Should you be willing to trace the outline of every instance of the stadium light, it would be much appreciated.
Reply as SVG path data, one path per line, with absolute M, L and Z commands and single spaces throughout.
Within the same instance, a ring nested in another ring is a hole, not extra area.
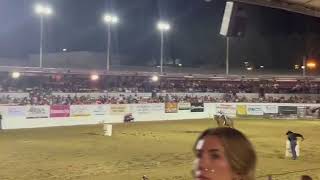
M 312 69 L 316 68 L 316 63 L 314 62 L 308 62 L 306 66 L 308 67 L 306 68 Z
M 46 5 L 38 4 L 35 6 L 35 12 L 40 15 L 50 15 L 54 12 L 52 12 L 52 8 Z
M 157 25 L 158 30 L 161 32 L 161 48 L 160 52 L 161 50 L 160 57 L 160 73 L 162 76 L 163 72 L 163 51 L 164 47 L 163 49 L 164 39 L 164 32 L 165 32 L 169 31 L 171 27 L 170 24 L 164 21 L 159 21 Z
M 110 69 L 110 54 L 111 38 L 111 25 L 116 24 L 119 22 L 119 18 L 117 16 L 110 14 L 105 14 L 103 18 L 104 22 L 108 25 L 107 26 L 108 31 L 107 29 L 108 36 L 107 43 L 107 71 L 111 70 Z
M 157 27 L 160 31 L 169 31 L 170 29 L 171 28 L 169 23 L 163 21 L 159 21 L 161 22 L 158 22 Z
M 99 75 L 95 74 L 92 74 L 90 77 L 91 80 L 93 81 L 97 81 L 99 79 Z
M 114 24 L 118 23 L 119 20 L 117 16 L 110 14 L 106 14 L 105 13 L 104 18 L 105 23 L 110 24 Z
M 39 16 L 40 14 L 40 48 L 39 63 L 39 67 L 42 68 L 43 66 L 43 26 L 44 16 L 49 16 L 53 14 L 53 11 L 51 7 L 47 5 L 40 4 L 36 4 L 34 10 Z
M 254 68 L 250 67 L 245 68 L 249 71 L 254 70 L 252 69 Z
M 13 72 L 11 75 L 13 79 L 17 79 L 21 76 L 20 72 Z
M 155 75 L 151 77 L 151 79 L 153 82 L 157 82 L 159 79 L 159 77 Z
M 64 49 L 61 50 L 64 52 L 66 52 L 68 50 L 64 48 Z

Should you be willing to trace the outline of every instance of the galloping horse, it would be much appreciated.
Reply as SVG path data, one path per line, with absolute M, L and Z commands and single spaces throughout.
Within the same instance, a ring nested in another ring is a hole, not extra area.
M 222 115 L 223 116 L 219 115 L 214 115 L 214 119 L 217 123 L 218 127 L 227 127 L 234 128 L 234 124 L 232 119 L 227 117 L 228 116 Z

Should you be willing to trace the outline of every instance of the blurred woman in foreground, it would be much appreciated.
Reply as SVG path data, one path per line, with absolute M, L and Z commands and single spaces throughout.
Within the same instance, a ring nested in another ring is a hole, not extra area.
M 256 162 L 256 154 L 254 149 L 251 143 L 244 134 L 239 131 L 235 129 L 231 128 L 221 127 L 223 128 L 214 128 L 205 130 L 199 137 L 196 142 L 194 148 L 195 153 L 196 157 L 194 171 L 193 169 L 194 176 L 196 180 L 255 180 Z

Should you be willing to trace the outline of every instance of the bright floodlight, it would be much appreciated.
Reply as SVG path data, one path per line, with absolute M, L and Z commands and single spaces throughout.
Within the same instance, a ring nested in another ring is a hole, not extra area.
M 155 75 L 153 76 L 151 77 L 153 78 L 151 78 L 153 82 L 155 82 L 159 80 L 159 77 Z
M 12 78 L 17 79 L 19 78 L 21 74 L 18 72 L 13 72 L 12 74 Z
M 68 50 L 64 48 L 64 49 L 61 50 L 64 52 L 66 52 Z
M 92 74 L 94 75 L 90 75 L 92 76 L 90 77 L 92 81 L 95 81 L 99 79 L 99 76 L 96 74 Z
M 117 16 L 109 14 L 105 14 L 104 17 L 104 21 L 109 24 L 114 24 L 118 23 L 119 20 Z
M 316 67 L 316 63 L 314 62 L 308 62 L 307 65 L 308 68 L 312 69 Z
M 161 31 L 166 31 L 170 30 L 170 24 L 169 23 L 160 21 L 157 25 L 157 28 Z
M 37 14 L 44 15 L 51 15 L 52 13 L 52 9 L 48 6 L 46 6 L 39 4 L 38 3 L 35 7 L 35 11 Z
M 250 67 L 245 68 L 249 71 L 250 71 L 254 68 Z

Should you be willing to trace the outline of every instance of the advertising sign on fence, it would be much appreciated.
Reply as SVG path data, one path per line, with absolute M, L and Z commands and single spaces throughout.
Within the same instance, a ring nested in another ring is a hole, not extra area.
M 298 117 L 305 118 L 319 118 L 320 112 L 319 106 L 298 106 L 297 109 L 297 113 Z
M 90 105 L 71 105 L 70 108 L 70 116 L 75 117 L 86 116 L 90 116 Z
M 177 113 L 178 111 L 178 104 L 174 102 L 172 103 L 165 103 L 165 113 Z
M 275 105 L 263 105 L 264 107 L 264 113 L 267 114 L 277 114 L 278 112 L 278 107 Z
M 232 117 L 236 116 L 236 104 L 217 104 L 216 107 L 217 112 L 219 112 L 220 111 L 229 116 L 234 116 Z
M 127 113 L 128 111 L 128 105 L 126 104 L 111 104 L 110 107 L 110 115 L 123 115 Z
M 93 105 L 90 107 L 91 115 L 95 116 L 99 116 L 106 115 L 107 113 L 107 106 L 105 105 Z
M 190 111 L 191 109 L 191 104 L 188 102 L 180 102 L 179 104 L 178 102 L 178 107 L 179 111 Z
M 69 117 L 70 115 L 70 106 L 68 105 L 51 105 L 50 108 L 50 117 Z
M 195 102 L 191 103 L 191 112 L 204 112 L 204 103 L 202 102 Z
M 135 112 L 140 115 L 153 114 L 157 114 L 165 112 L 164 107 L 164 105 L 162 104 L 134 104 L 134 109 L 136 109 L 132 112 Z
M 297 115 L 297 106 L 278 106 L 278 111 L 279 115 Z
M 26 106 L 8 106 L 7 115 L 10 117 L 26 117 Z
M 262 116 L 264 114 L 263 107 L 262 105 L 247 105 L 247 114 L 250 115 L 260 116 L 260 115 Z
M 237 115 L 247 115 L 247 106 L 245 105 L 237 105 L 236 107 L 236 111 Z
M 50 107 L 48 106 L 27 106 L 26 117 L 27 119 L 36 118 L 48 118 L 50 114 Z

